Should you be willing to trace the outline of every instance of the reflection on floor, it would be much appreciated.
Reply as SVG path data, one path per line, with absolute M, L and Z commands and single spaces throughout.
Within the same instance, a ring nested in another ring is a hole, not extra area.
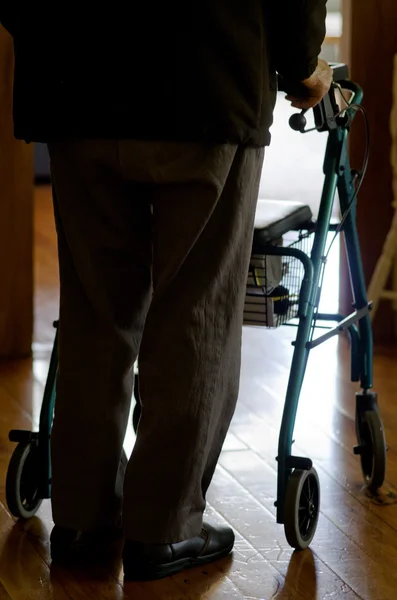
M 144 584 L 124 584 L 119 557 L 106 569 L 77 572 L 50 568 L 49 535 L 52 525 L 50 505 L 45 501 L 37 517 L 25 523 L 15 523 L 6 509 L 4 483 L 12 446 L 7 439 L 9 428 L 31 428 L 32 415 L 39 410 L 53 335 L 51 320 L 57 317 L 57 294 L 58 284 L 54 233 L 48 191 L 42 190 L 37 194 L 36 227 L 36 321 L 34 359 L 0 365 L 0 594 L 2 600 L 34 598 L 38 600 L 97 599 L 129 598 L 140 600 L 218 600 L 222 599 L 297 600 L 344 599 L 395 600 L 397 587 L 397 456 L 393 441 L 397 434 L 397 419 L 394 406 L 397 393 L 396 351 L 379 349 L 375 359 L 375 378 L 390 447 L 386 486 L 378 497 L 371 497 L 363 486 L 359 462 L 350 451 L 355 442 L 354 427 L 355 386 L 349 382 L 349 348 L 345 339 L 334 340 L 314 351 L 310 361 L 302 395 L 295 434 L 297 451 L 312 458 L 319 472 L 322 489 L 322 507 L 318 530 L 311 550 L 294 554 L 286 543 L 283 530 L 275 521 L 275 498 L 277 438 L 289 370 L 294 332 L 292 328 L 278 330 L 246 329 L 244 333 L 242 379 L 239 403 L 209 496 L 208 516 L 215 521 L 230 523 L 236 531 L 237 541 L 233 557 L 202 569 L 197 569 L 160 582 Z

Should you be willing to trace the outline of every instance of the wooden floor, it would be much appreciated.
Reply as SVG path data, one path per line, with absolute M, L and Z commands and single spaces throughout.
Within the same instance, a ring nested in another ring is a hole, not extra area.
M 36 319 L 34 359 L 0 365 L 0 600 L 89 599 L 184 600 L 254 599 L 263 600 L 335 600 L 340 599 L 397 600 L 397 456 L 394 439 L 397 435 L 397 352 L 393 349 L 377 349 L 375 361 L 375 379 L 389 444 L 387 482 L 378 498 L 371 497 L 363 487 L 359 463 L 350 450 L 354 444 L 354 407 L 356 387 L 349 382 L 349 349 L 345 340 L 332 341 L 313 352 L 304 386 L 296 431 L 296 450 L 313 458 L 321 479 L 322 507 L 318 530 L 311 550 L 294 554 L 285 541 L 283 529 L 275 523 L 276 445 L 291 352 L 292 329 L 270 331 L 247 329 L 244 333 L 242 380 L 240 401 L 209 496 L 208 514 L 213 520 L 230 524 L 236 531 L 237 541 L 233 557 L 204 569 L 197 569 L 160 582 L 143 584 L 124 583 L 119 559 L 107 571 L 73 572 L 50 568 L 48 539 L 52 524 L 49 502 L 44 503 L 37 517 L 26 523 L 15 523 L 6 508 L 4 488 L 6 470 L 13 447 L 6 438 L 10 428 L 30 428 L 32 420 L 37 421 L 53 335 L 50 322 L 57 317 L 57 279 L 56 250 L 48 188 L 38 190 L 36 201 Z

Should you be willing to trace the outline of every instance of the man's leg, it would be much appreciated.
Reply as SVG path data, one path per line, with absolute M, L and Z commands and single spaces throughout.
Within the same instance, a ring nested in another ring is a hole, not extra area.
M 173 543 L 200 535 L 206 494 L 234 411 L 238 393 L 244 296 L 252 242 L 253 226 L 263 155 L 263 150 L 225 147 L 210 153 L 212 172 L 199 159 L 181 162 L 181 171 L 166 167 L 158 173 L 153 204 L 154 244 L 154 297 L 146 322 L 139 360 L 142 414 L 135 446 L 126 471 L 123 516 L 124 529 L 128 539 L 148 543 Z
M 122 496 L 120 461 L 132 394 L 133 366 L 137 356 L 143 327 L 151 297 L 151 207 L 146 186 L 132 184 L 127 188 L 122 177 L 116 141 L 83 141 L 68 143 L 49 144 L 54 190 L 54 200 L 58 237 L 61 291 L 60 308 L 59 369 L 54 423 L 51 442 L 53 471 L 52 494 L 53 516 L 56 525 L 76 530 L 88 531 L 112 526 L 120 519 Z

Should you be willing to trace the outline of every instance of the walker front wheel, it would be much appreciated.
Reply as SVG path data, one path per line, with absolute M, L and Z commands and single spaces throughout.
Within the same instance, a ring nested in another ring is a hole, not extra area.
M 320 509 L 320 485 L 318 475 L 315 469 L 313 468 L 309 470 L 294 470 L 289 479 L 287 486 L 284 514 L 284 525 L 286 538 L 291 547 L 298 550 L 306 549 L 310 544 L 315 534 L 317 527 Z
M 36 443 L 26 443 L 20 442 L 16 447 L 11 458 L 7 473 L 6 482 L 6 499 L 9 510 L 16 517 L 22 519 L 29 519 L 37 512 L 42 502 L 39 491 L 39 478 L 40 468 L 38 447 Z

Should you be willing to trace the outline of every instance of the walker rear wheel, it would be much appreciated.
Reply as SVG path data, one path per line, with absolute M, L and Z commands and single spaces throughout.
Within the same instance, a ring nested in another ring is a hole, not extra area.
M 382 486 L 385 478 L 386 468 L 386 452 L 387 450 L 383 422 L 377 410 L 368 410 L 362 416 L 357 426 L 357 434 L 359 446 L 355 448 L 355 453 L 360 455 L 361 464 L 364 480 L 369 490 L 374 493 Z

